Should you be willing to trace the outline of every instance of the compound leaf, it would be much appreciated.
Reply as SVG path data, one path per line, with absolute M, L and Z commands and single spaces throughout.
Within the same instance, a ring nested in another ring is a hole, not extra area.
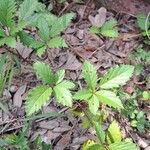
M 100 102 L 101 102 L 107 105 L 111 106 L 115 108 L 120 108 L 118 109 L 123 108 L 122 102 L 121 101 L 116 95 L 116 94 L 110 91 L 105 90 L 101 90 L 96 92 L 96 96 L 99 98 Z
M 96 88 L 97 81 L 97 77 L 96 70 L 92 64 L 89 63 L 91 62 L 85 61 L 83 65 L 82 72 L 82 73 L 87 84 L 89 88 L 94 89 Z
M 48 86 L 44 85 L 40 85 L 42 86 L 38 86 L 34 88 L 30 91 L 26 100 L 25 108 L 26 110 L 27 116 L 29 116 L 38 111 L 43 107 L 41 106 L 44 106 L 50 98 L 50 97 L 52 93 L 52 88 Z
M 131 77 L 133 73 L 134 69 L 134 67 L 130 65 L 122 65 L 120 66 L 115 66 L 115 67 L 110 69 L 106 75 L 101 79 L 100 83 L 100 87 L 104 89 L 108 89 L 115 88 L 119 87 L 121 84 L 121 86 L 126 84 L 126 83 Z

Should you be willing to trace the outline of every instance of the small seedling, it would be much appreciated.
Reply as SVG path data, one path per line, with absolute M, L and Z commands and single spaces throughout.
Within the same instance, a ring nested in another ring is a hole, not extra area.
M 135 67 L 128 65 L 115 66 L 115 67 L 110 69 L 107 74 L 103 75 L 105 76 L 100 79 L 100 81 L 99 83 L 96 71 L 96 70 L 93 65 L 86 61 L 83 66 L 82 71 L 82 73 L 86 83 L 87 83 L 87 87 L 78 91 L 73 97 L 74 99 L 78 100 L 82 100 L 87 102 L 89 106 L 89 109 L 92 113 L 96 115 L 98 111 L 100 104 L 105 104 L 112 107 L 119 109 L 122 109 L 123 107 L 122 103 L 118 96 L 114 93 L 112 89 L 117 88 L 120 86 L 125 85 L 127 81 L 131 78 L 132 75 Z
M 117 27 L 117 21 L 115 19 L 111 19 L 111 20 L 105 22 L 102 27 L 98 27 L 94 26 L 91 27 L 90 30 L 91 33 L 100 34 L 106 37 L 110 37 L 113 38 L 118 37 L 118 31 L 116 25 Z
M 49 101 L 50 101 L 52 96 L 56 96 L 54 97 L 56 98 L 58 103 L 62 104 L 63 106 L 67 106 L 72 107 L 72 93 L 71 95 L 70 89 L 72 89 L 76 86 L 71 81 L 65 80 L 64 79 L 65 74 L 65 70 L 61 70 L 54 74 L 51 69 L 48 65 L 42 62 L 36 62 L 35 64 L 34 62 L 33 68 L 35 71 L 38 78 L 41 79 L 43 84 L 38 86 L 34 88 L 30 91 L 26 100 L 26 107 L 25 105 L 27 116 L 29 116 L 38 111 Z
M 105 134 L 105 132 L 99 132 L 101 131 L 98 125 L 95 126 L 96 128 L 98 138 L 100 136 L 101 138 L 103 134 L 103 143 L 96 143 L 95 141 L 89 140 L 83 144 L 82 150 L 108 150 L 106 149 L 113 150 L 128 150 L 130 149 L 135 150 L 139 150 L 139 148 L 131 141 L 133 140 L 127 140 L 129 139 L 122 140 L 122 137 L 120 129 L 119 124 L 114 120 L 110 125 Z

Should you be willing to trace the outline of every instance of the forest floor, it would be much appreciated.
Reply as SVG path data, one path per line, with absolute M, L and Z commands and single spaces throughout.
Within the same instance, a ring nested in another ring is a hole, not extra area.
M 110 123 L 114 118 L 119 122 L 122 132 L 124 138 L 128 137 L 133 139 L 133 140 L 141 149 L 150 150 L 150 129 L 149 125 L 150 119 L 150 104 L 138 97 L 139 92 L 148 91 L 150 90 L 150 85 L 148 85 L 146 80 L 150 75 L 150 65 L 145 64 L 142 60 L 133 55 L 130 58 L 131 54 L 134 54 L 140 46 L 145 51 L 150 50 L 148 46 L 144 42 L 145 38 L 140 36 L 139 35 L 140 30 L 137 25 L 136 17 L 137 13 L 142 12 L 147 13 L 150 8 L 150 4 L 139 1 L 139 6 L 133 8 L 133 2 L 128 1 L 127 3 L 119 1 L 125 5 L 123 6 L 118 3 L 119 7 L 117 5 L 117 11 L 112 10 L 112 8 L 107 9 L 107 12 L 100 12 L 104 14 L 101 20 L 108 20 L 114 17 L 117 21 L 118 32 L 120 33 L 118 38 L 108 38 L 90 33 L 89 29 L 93 23 L 92 17 L 98 14 L 98 11 L 101 6 L 96 7 L 95 3 L 90 1 L 80 4 L 74 2 L 56 5 L 57 11 L 53 12 L 59 15 L 72 11 L 76 13 L 76 19 L 74 19 L 71 25 L 65 31 L 62 35 L 65 39 L 70 48 L 64 49 L 59 48 L 57 49 L 51 49 L 47 50 L 46 54 L 42 57 L 42 61 L 48 63 L 54 71 L 64 68 L 66 71 L 66 78 L 82 85 L 81 67 L 84 60 L 90 60 L 95 66 L 99 74 L 103 75 L 107 70 L 116 64 L 131 64 L 135 65 L 142 64 L 144 69 L 139 75 L 135 75 L 127 85 L 122 88 L 123 91 L 127 93 L 131 97 L 127 100 L 132 103 L 126 105 L 131 108 L 126 116 L 125 111 L 122 115 L 117 112 L 108 110 L 109 116 L 103 125 L 104 129 L 107 129 Z M 42 109 L 41 113 L 57 112 L 65 114 L 65 116 L 56 117 L 52 117 L 48 119 L 44 117 L 40 118 L 40 117 L 32 122 L 27 136 L 31 142 L 39 135 L 41 135 L 42 139 L 48 143 L 52 144 L 54 150 L 64 150 L 62 149 L 75 150 L 80 149 L 82 144 L 89 139 L 97 140 L 95 134 L 92 128 L 88 129 L 84 129 L 82 126 L 81 118 L 74 116 L 73 111 L 77 106 L 75 103 L 74 108 L 62 107 L 52 100 Z M 18 52 L 20 55 L 20 71 L 19 75 L 15 76 L 9 89 L 5 89 L 3 95 L 0 99 L 7 109 L 0 110 L 0 135 L 4 135 L 12 133 L 17 133 L 21 131 L 25 120 L 24 102 L 28 91 L 40 83 L 40 81 L 36 78 L 32 68 L 32 64 L 40 59 L 31 49 L 22 47 L 22 45 L 18 45 Z M 135 109 L 139 112 L 133 114 L 136 115 L 140 112 L 144 114 L 141 118 L 131 117 Z M 139 122 L 138 127 L 131 124 L 135 121 Z M 1 48 L 0 53 L 5 52 L 5 48 Z M 141 53 L 137 55 L 140 57 L 145 54 Z M 114 10 L 116 6 L 111 4 Z M 127 8 L 129 4 L 130 8 Z M 144 4 L 145 6 L 140 7 Z

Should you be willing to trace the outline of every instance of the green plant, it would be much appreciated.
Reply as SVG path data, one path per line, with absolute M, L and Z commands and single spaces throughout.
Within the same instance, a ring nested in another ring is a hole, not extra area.
M 142 76 L 143 79 L 145 79 L 147 87 L 149 88 L 150 83 L 149 72 L 145 70 L 149 70 L 148 67 L 149 69 L 150 61 L 150 53 L 147 49 L 147 51 L 142 48 L 144 47 L 140 46 L 141 47 L 137 48 L 137 50 L 129 55 L 129 60 L 130 58 L 131 62 L 135 67 L 135 74 L 139 76 Z
M 145 132 L 149 127 L 149 123 L 146 118 L 146 114 L 141 110 L 139 109 L 137 101 L 138 98 L 141 97 L 142 94 L 143 93 L 138 90 L 137 92 L 133 93 L 133 95 L 129 95 L 126 93 L 119 91 L 120 98 L 121 98 L 123 103 L 124 109 L 121 111 L 123 116 L 124 116 L 129 119 L 130 122 L 132 127 L 140 132 Z M 137 94 L 138 92 L 139 94 L 139 95 Z
M 67 47 L 66 43 L 65 42 L 59 35 L 70 23 L 72 18 L 73 18 L 74 14 L 72 13 L 67 14 L 60 17 L 53 15 L 46 10 L 46 6 L 44 4 L 40 3 L 36 0 L 24 0 L 20 5 L 18 9 L 18 6 L 15 0 L 0 0 L 0 11 L 3 12 L 0 16 L 0 46 L 4 45 L 5 43 L 8 47 L 15 48 L 16 48 L 16 42 L 21 42 L 27 46 L 37 50 L 38 55 L 41 56 L 49 46 L 49 48 Z M 36 27 L 37 32 L 39 37 L 36 39 L 34 38 L 26 32 L 23 30 L 28 29 L 31 27 Z
M 150 28 L 149 16 L 147 16 L 144 14 L 139 14 L 135 17 L 137 17 L 137 22 L 138 26 L 141 30 L 142 31 L 142 35 L 145 36 L 149 37 L 150 31 L 149 27 Z
M 57 102 L 65 106 L 73 107 L 72 106 L 72 95 L 70 91 L 70 89 L 74 88 L 75 85 L 71 82 L 67 80 L 64 80 L 65 72 L 65 70 L 61 70 L 54 74 L 48 65 L 44 63 L 40 62 L 35 62 L 37 63 L 34 63 L 33 67 L 36 73 L 38 78 L 42 80 L 43 84 L 36 87 L 29 92 L 26 102 L 26 112 L 28 116 L 32 115 L 35 112 L 39 111 L 43 105 L 44 105 L 49 101 L 51 96 L 55 96 L 57 100 Z
M 0 97 L 2 94 L 6 84 L 8 83 L 8 87 L 10 86 L 12 78 L 14 74 L 14 68 L 15 70 L 14 64 L 15 66 L 15 61 L 12 55 L 10 54 L 6 55 L 8 54 L 0 54 Z
M 106 37 L 112 37 L 113 38 L 118 37 L 118 31 L 116 27 L 117 25 L 117 21 L 115 19 L 111 19 L 111 20 L 105 22 L 102 27 L 98 27 L 94 26 L 91 27 L 90 30 L 91 33 L 100 34 Z
M 102 133 L 103 135 L 103 143 L 96 143 L 95 141 L 89 140 L 83 144 L 82 150 L 108 150 L 106 149 L 113 150 L 126 150 L 130 149 L 135 150 L 139 150 L 139 148 L 131 141 L 133 140 L 128 139 L 122 140 L 122 137 L 120 129 L 119 124 L 114 120 L 110 125 L 105 134 L 105 132 L 100 132 L 98 124 L 95 125 L 97 133 L 100 136 L 98 137 L 102 137 Z
M 125 85 L 125 83 L 129 80 L 132 75 L 134 68 L 133 66 L 127 65 L 115 66 L 115 67 L 110 69 L 107 74 L 103 75 L 105 76 L 100 79 L 100 82 L 98 82 L 98 78 L 97 75 L 96 70 L 93 65 L 86 61 L 83 66 L 82 71 L 82 73 L 87 84 L 87 87 L 78 91 L 73 97 L 74 99 L 79 100 L 83 100 L 87 102 L 88 102 L 89 108 L 89 109 L 93 114 L 97 114 L 99 108 L 99 104 L 105 104 L 113 107 L 119 109 L 123 108 L 123 106 L 119 97 L 111 90 L 120 86 Z

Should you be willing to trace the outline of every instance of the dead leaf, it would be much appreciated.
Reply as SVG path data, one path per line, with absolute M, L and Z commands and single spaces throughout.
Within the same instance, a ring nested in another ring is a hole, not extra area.
M 65 132 L 70 130 L 72 128 L 68 126 L 63 126 L 65 127 L 58 127 L 53 130 L 54 132 L 59 133 Z
M 62 150 L 63 149 L 70 143 L 72 131 L 71 131 L 66 134 L 62 135 L 62 137 L 58 142 L 55 148 L 55 149 L 59 149 Z
M 50 144 L 51 140 L 53 140 L 60 136 L 61 134 L 62 133 L 57 133 L 50 130 L 49 130 L 45 136 L 46 138 L 47 136 L 47 142 L 49 142 Z
M 33 50 L 33 49 L 25 47 L 23 44 L 18 42 L 16 48 L 16 49 L 21 56 L 22 58 L 26 59 L 28 56 L 29 58 L 29 56 Z
M 17 107 L 21 107 L 23 98 L 22 97 L 22 96 L 24 93 L 26 89 L 26 85 L 24 85 L 20 87 L 14 95 L 13 100 L 13 105 Z
M 80 63 L 76 57 L 76 56 L 71 53 L 68 54 L 68 59 L 66 63 L 64 68 L 68 70 L 79 70 L 80 69 L 82 64 Z
M 42 128 L 51 130 L 59 126 L 59 125 L 58 121 L 54 120 L 49 120 L 51 121 L 43 121 L 39 123 L 39 127 Z
M 89 18 L 89 20 L 93 26 L 99 27 L 103 27 L 101 26 L 105 23 L 106 19 L 106 15 L 107 11 L 106 8 L 102 7 L 98 10 L 98 14 L 94 17 L 90 15 Z

